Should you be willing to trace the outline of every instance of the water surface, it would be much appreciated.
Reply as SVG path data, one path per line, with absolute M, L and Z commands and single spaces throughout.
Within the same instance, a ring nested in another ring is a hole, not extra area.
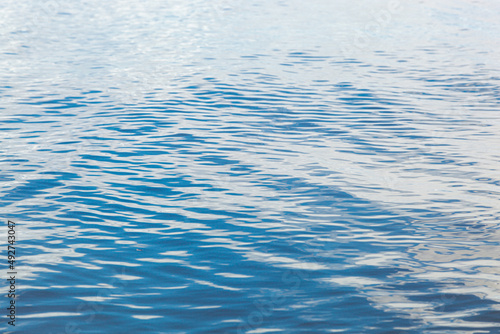
M 1 191 L 2 218 L 18 222 L 18 300 L 16 333 L 500 333 L 499 159 L 500 135 L 499 97 L 500 7 L 496 1 L 290 1 L 112 1 L 39 2 L 6 0 L 0 5 Z M 0 330 L 11 333 L 4 314 Z

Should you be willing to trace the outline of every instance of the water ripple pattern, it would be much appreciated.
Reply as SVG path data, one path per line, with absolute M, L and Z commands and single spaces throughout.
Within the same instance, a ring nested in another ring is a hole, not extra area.
M 4 333 L 250 333 L 421 333 L 444 334 L 500 333 L 500 154 L 500 42 L 500 4 L 492 0 L 464 1 L 323 0 L 187 1 L 6 1 L 0 5 L 0 180 L 1 219 L 17 221 L 18 275 L 16 328 L 7 324 L 5 297 L 0 330 Z M 6 240 L 7 228 L 2 221 L 1 240 Z M 8 271 L 3 257 L 2 276 Z M 8 281 L 0 285 L 5 296 Z

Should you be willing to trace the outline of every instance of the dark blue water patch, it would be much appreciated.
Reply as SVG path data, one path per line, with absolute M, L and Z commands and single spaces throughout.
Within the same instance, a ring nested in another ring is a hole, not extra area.
M 25 183 L 14 188 L 9 193 L 2 196 L 1 200 L 9 202 L 16 202 L 25 199 L 35 197 L 35 196 L 48 193 L 46 190 L 56 187 L 64 186 L 64 183 L 57 180 L 51 179 L 40 179 L 38 180 L 30 180 Z

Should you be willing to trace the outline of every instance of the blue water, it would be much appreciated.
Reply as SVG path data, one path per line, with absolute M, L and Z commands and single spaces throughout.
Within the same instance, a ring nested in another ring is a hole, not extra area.
M 7 325 L 7 282 L 3 278 L 0 331 L 4 333 L 338 333 L 500 333 L 500 154 L 500 4 L 492 0 L 464 1 L 277 1 L 197 1 L 28 1 L 4 0 L 0 6 L 0 152 L 2 278 L 7 277 L 7 219 L 17 222 L 17 326 Z

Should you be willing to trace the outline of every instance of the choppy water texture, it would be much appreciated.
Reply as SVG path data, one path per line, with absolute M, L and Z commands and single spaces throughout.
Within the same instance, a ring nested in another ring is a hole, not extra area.
M 17 333 L 500 333 L 499 104 L 500 3 L 492 0 L 466 1 L 240 1 L 123 1 L 4 1 L 0 4 L 1 186 L 2 219 L 18 222 Z M 3 297 L 1 331 L 11 333 L 5 317 L 8 299 Z M 1 240 L 5 246 L 7 229 L 2 225 Z M 3 255 L 2 276 L 7 272 Z

